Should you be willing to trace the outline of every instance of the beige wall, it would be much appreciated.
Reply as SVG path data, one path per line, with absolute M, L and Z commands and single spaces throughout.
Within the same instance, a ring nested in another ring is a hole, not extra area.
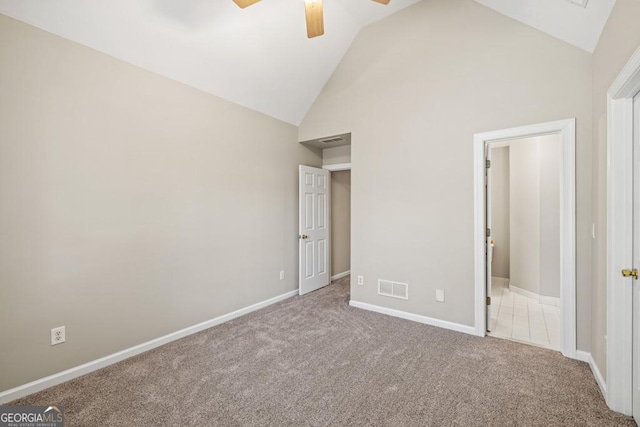
M 347 163 L 351 163 L 351 145 L 347 145 L 331 148 L 327 148 L 322 150 L 323 160 L 323 165 L 330 165 Z
M 560 145 L 561 141 L 559 135 L 548 135 L 539 139 L 540 157 L 540 254 L 540 295 L 556 298 L 560 298 Z
M 591 55 L 469 0 L 425 0 L 362 30 L 300 126 L 299 140 L 308 140 L 322 136 L 352 132 L 352 273 L 364 276 L 365 286 L 352 286 L 352 299 L 472 326 L 474 319 L 473 184 L 473 134 L 482 132 L 573 117 L 577 117 L 577 274 L 578 348 L 590 350 L 590 283 L 591 129 Z M 377 294 L 375 284 L 378 277 L 410 284 L 409 301 L 386 298 Z M 446 290 L 446 302 L 442 304 L 435 301 L 435 288 Z
M 560 172 L 559 168 L 560 140 L 559 135 L 549 135 L 540 137 L 528 138 L 510 142 L 510 197 L 511 277 L 510 284 L 517 287 L 539 295 L 558 298 L 560 294 Z
M 321 165 L 321 158 L 298 143 L 295 127 L 161 77 L 66 40 L 0 15 L 0 237 L 0 338 L 0 390 L 9 389 L 297 288 L 297 186 L 298 164 Z M 67 343 L 53 347 L 49 346 L 49 328 L 66 325 Z M 279 281 L 279 270 L 286 270 L 286 280 Z
M 351 170 L 331 172 L 331 276 L 350 271 L 350 239 L 351 227 L 350 223 L 351 217 Z
M 491 166 L 490 170 L 491 176 L 491 219 L 492 238 L 496 244 L 493 249 L 492 272 L 492 276 L 497 277 L 506 278 L 510 278 L 510 212 L 509 199 L 510 195 L 509 184 L 509 146 L 505 147 L 493 148 L 491 151 Z
M 602 374 L 606 375 L 605 339 L 606 333 L 606 165 L 607 103 L 606 96 L 607 90 L 636 49 L 640 48 L 640 26 L 637 21 L 640 14 L 640 0 L 618 0 L 605 27 L 593 57 L 593 195 L 592 210 L 593 220 L 596 227 L 596 235 L 591 256 L 591 264 L 593 281 L 592 300 L 592 345 L 591 352 Z
M 540 153 L 539 138 L 529 138 L 515 141 L 510 144 L 510 246 L 511 252 L 510 263 L 510 285 L 538 294 L 540 293 L 540 172 Z

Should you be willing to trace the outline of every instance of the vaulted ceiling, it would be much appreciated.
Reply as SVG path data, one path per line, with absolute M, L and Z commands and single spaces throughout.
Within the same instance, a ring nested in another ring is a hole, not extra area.
M 146 69 L 295 125 L 300 123 L 361 28 L 411 5 L 420 0 L 393 0 L 386 6 L 367 0 L 324 0 L 325 36 L 310 39 L 306 37 L 303 0 L 264 0 L 246 9 L 240 9 L 230 0 L 120 0 L 98 1 L 72 0 L 0 0 L 0 12 L 43 29 Z M 486 6 L 588 51 L 592 52 L 616 0 L 590 0 L 585 9 L 566 0 L 476 0 Z
M 593 52 L 616 0 L 475 0 L 480 3 L 501 13 L 560 39 L 589 52 Z

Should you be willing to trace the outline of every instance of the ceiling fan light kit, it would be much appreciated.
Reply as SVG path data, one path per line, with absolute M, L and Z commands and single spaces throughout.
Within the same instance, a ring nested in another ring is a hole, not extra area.
M 243 9 L 247 7 L 260 1 L 261 0 L 233 0 L 239 7 Z
M 307 33 L 307 38 L 313 38 L 324 34 L 324 24 L 323 17 L 322 0 L 305 0 L 305 10 Z M 233 0 L 236 5 L 243 9 L 260 1 L 261 0 Z M 386 5 L 389 4 L 390 0 L 372 0 L 375 2 Z

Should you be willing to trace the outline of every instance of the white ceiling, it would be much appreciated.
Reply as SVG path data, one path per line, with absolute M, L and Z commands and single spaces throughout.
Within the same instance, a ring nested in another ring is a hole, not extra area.
M 589 52 L 594 52 L 600 36 L 616 0 L 589 0 L 585 8 L 565 0 L 475 0 L 480 3 L 503 14 L 540 30 Z
M 310 39 L 306 37 L 303 0 L 264 0 L 246 9 L 240 9 L 230 0 L 119 0 L 99 1 L 75 0 L 0 0 L 0 12 L 48 31 L 154 72 L 295 125 L 299 124 L 333 72 L 361 28 L 413 4 L 420 0 L 393 0 L 386 6 L 367 0 L 324 0 L 325 36 Z M 590 0 L 585 10 L 564 0 L 477 0 L 482 4 L 588 51 L 593 51 L 615 0 Z

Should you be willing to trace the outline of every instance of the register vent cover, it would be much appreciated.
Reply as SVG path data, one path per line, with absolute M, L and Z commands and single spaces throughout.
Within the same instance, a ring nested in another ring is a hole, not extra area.
M 342 137 L 331 137 L 333 138 L 328 138 L 319 140 L 319 142 L 323 144 L 327 144 L 345 141 L 346 140 Z
M 408 300 L 408 284 L 404 283 L 397 282 L 379 279 L 378 282 L 378 294 L 391 297 Z

